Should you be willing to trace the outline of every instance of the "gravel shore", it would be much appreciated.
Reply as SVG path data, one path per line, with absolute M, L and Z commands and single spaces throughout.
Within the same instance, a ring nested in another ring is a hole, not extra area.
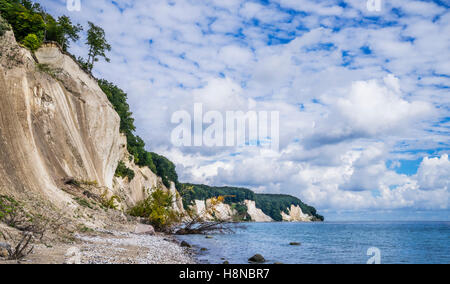
M 75 252 L 66 256 L 66 261 L 74 257 L 79 257 L 82 264 L 195 264 L 194 256 L 190 250 L 181 247 L 171 236 L 158 235 L 154 236 L 144 235 L 139 235 L 131 233 L 117 232 L 108 232 L 98 236 L 84 236 L 80 235 L 76 236 L 83 243 L 78 247 L 74 247 Z

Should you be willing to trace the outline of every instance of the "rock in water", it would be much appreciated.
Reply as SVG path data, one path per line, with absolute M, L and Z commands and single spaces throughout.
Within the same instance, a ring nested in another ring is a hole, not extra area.
M 211 236 L 207 236 L 204 238 L 209 239 L 213 239 L 213 237 Z
M 249 259 L 249 262 L 254 263 L 264 263 L 266 262 L 265 258 L 261 255 L 259 254 L 257 254 L 255 255 Z
M 138 224 L 135 229 L 134 233 L 140 235 L 155 235 L 155 231 L 154 227 L 150 225 Z
M 191 245 L 185 241 L 182 241 L 181 243 L 181 247 L 191 248 Z
M 231 264 L 227 261 L 224 261 L 223 263 L 224 265 L 228 265 Z
M 290 245 L 293 246 L 301 246 L 301 243 L 297 242 L 291 242 Z

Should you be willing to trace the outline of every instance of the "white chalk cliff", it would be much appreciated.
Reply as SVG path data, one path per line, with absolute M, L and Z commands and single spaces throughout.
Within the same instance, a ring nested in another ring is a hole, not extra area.
M 303 213 L 301 208 L 300 207 L 300 206 L 291 205 L 291 207 L 289 210 L 288 208 L 289 214 L 284 213 L 286 212 L 281 212 L 281 213 L 283 220 L 283 221 L 290 222 L 311 222 L 313 218 L 312 216 L 308 215 Z
M 195 204 L 192 205 L 191 208 L 197 216 L 200 216 L 204 220 L 210 221 L 213 220 L 233 221 L 234 217 L 237 213 L 230 205 L 223 203 L 213 204 L 211 199 L 205 200 L 195 200 Z
M 255 222 L 273 222 L 273 219 L 265 214 L 264 213 L 261 209 L 257 208 L 256 207 L 256 202 L 254 201 L 249 200 L 245 200 L 245 204 L 247 207 L 247 212 L 251 218 L 252 221 Z

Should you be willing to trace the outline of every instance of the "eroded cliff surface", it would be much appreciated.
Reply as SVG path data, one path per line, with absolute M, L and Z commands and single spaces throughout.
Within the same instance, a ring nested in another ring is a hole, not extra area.
M 52 202 L 60 205 L 71 200 L 60 189 L 62 181 L 67 177 L 75 177 L 87 181 L 96 181 L 99 186 L 112 187 L 112 180 L 120 155 L 119 118 L 93 78 L 88 75 L 68 56 L 62 53 L 57 46 L 45 45 L 36 52 L 37 63 L 30 52 L 16 43 L 11 31 L 1 38 L 0 48 L 0 186 L 3 192 L 45 195 Z
M 174 208 L 182 212 L 181 201 L 174 186 L 168 189 L 164 187 L 159 177 L 146 167 L 140 168 L 130 161 L 125 138 L 119 133 L 120 118 L 94 78 L 82 70 L 78 64 L 55 44 L 45 44 L 34 54 L 17 44 L 12 32 L 7 32 L 0 40 L 0 193 L 33 200 L 37 198 L 48 201 L 60 208 L 78 206 L 72 195 L 63 190 L 68 176 L 80 181 L 95 185 L 95 193 L 109 198 L 114 195 L 119 196 L 118 207 L 124 210 L 147 198 L 152 190 L 158 186 L 174 193 Z M 132 181 L 113 176 L 120 160 L 124 161 L 136 174 Z

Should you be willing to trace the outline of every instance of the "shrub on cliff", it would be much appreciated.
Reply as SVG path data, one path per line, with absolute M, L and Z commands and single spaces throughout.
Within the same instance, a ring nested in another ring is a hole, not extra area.
M 135 172 L 131 169 L 128 168 L 123 161 L 120 161 L 116 170 L 115 175 L 116 177 L 120 177 L 124 178 L 127 177 L 129 182 L 133 180 L 135 176 Z
M 29 34 L 22 42 L 23 45 L 32 51 L 35 51 L 41 46 L 42 42 L 35 34 Z
M 135 206 L 128 211 L 129 214 L 136 217 L 142 217 L 148 219 L 149 223 L 154 226 L 156 230 L 167 232 L 171 229 L 173 225 L 174 225 L 180 221 L 180 217 L 178 213 L 172 208 L 173 201 L 173 197 L 170 193 L 163 191 L 160 187 L 151 193 L 150 197 L 145 200 L 140 202 Z

